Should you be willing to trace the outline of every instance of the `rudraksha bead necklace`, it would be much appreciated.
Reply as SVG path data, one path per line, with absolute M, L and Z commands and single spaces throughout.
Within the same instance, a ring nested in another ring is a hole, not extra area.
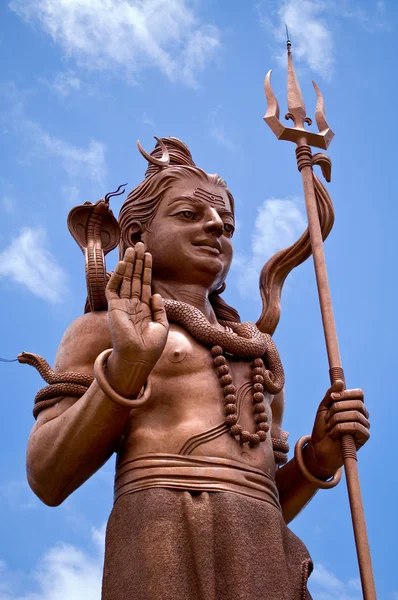
M 264 369 L 264 364 L 261 358 L 257 358 L 253 361 L 252 366 L 253 398 L 253 408 L 254 420 L 256 424 L 256 433 L 251 433 L 242 429 L 241 425 L 238 423 L 237 406 L 236 388 L 233 384 L 233 380 L 230 374 L 228 365 L 221 346 L 214 346 L 211 350 L 214 365 L 220 380 L 224 395 L 225 413 L 225 422 L 230 429 L 231 436 L 238 437 L 241 444 L 247 443 L 252 447 L 256 446 L 266 439 L 269 426 L 267 422 L 268 418 L 265 410 L 264 397 L 263 377 Z

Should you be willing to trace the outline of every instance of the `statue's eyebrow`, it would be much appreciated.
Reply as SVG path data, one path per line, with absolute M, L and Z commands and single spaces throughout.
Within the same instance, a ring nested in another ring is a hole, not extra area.
M 181 201 L 187 201 L 198 204 L 202 204 L 204 203 L 200 200 L 196 198 L 189 196 L 183 196 L 183 195 L 176 198 L 174 198 L 169 202 L 167 206 L 170 206 L 175 203 Z

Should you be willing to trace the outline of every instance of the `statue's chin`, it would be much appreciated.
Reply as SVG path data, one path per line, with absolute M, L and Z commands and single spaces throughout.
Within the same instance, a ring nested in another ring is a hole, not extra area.
M 163 268 L 154 268 L 153 273 L 153 282 L 159 281 L 168 282 L 178 289 L 179 285 L 197 285 L 206 289 L 211 293 L 220 287 L 226 276 L 228 269 L 219 264 L 217 265 L 208 263 L 204 265 L 200 264 L 193 265 L 188 268 L 187 266 L 180 270 L 175 268 L 171 269 Z
M 210 290 L 217 289 L 225 278 L 229 270 L 230 264 L 225 264 L 225 256 L 217 252 L 199 247 L 193 247 L 191 251 L 186 253 L 177 260 L 167 260 L 166 255 L 158 256 L 153 256 L 153 280 L 167 280 L 176 284 L 178 282 L 188 284 L 198 284 L 203 286 Z

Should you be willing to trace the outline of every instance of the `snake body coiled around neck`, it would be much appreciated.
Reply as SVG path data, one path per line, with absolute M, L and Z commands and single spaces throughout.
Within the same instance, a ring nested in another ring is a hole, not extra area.
M 201 311 L 186 303 L 168 299 L 164 299 L 167 316 L 169 320 L 181 325 L 198 341 L 209 347 L 220 345 L 224 352 L 240 358 L 251 359 L 262 357 L 268 367 L 264 375 L 264 386 L 269 393 L 276 394 L 280 392 L 284 384 L 284 370 L 277 349 L 270 335 L 260 332 L 256 325 L 250 322 L 238 323 L 227 321 L 221 321 L 221 324 L 232 329 L 232 332 L 220 330 L 209 323 Z

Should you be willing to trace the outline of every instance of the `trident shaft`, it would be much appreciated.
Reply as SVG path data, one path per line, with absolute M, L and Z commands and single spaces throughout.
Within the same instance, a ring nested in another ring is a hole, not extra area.
M 306 114 L 305 104 L 293 65 L 290 39 L 287 43 L 288 55 L 288 112 L 285 118 L 293 121 L 294 127 L 285 127 L 279 119 L 279 106 L 270 84 L 271 70 L 267 74 L 264 85 L 268 108 L 264 119 L 278 139 L 296 142 L 296 151 L 297 165 L 302 177 L 310 237 L 327 352 L 328 356 L 330 379 L 332 384 L 339 380 L 345 382 L 344 373 L 341 362 L 337 334 L 328 279 L 314 180 L 313 167 L 314 163 L 321 164 L 324 177 L 330 182 L 331 162 L 328 156 L 322 153 L 312 155 L 311 146 L 326 150 L 334 136 L 326 120 L 323 97 L 317 85 L 313 82 L 317 98 L 315 117 L 319 132 L 315 133 L 305 129 L 305 124 L 311 125 L 312 121 Z M 376 593 L 358 473 L 356 448 L 353 436 L 345 434 L 341 440 L 341 449 L 345 471 L 363 594 L 364 600 L 376 600 Z

